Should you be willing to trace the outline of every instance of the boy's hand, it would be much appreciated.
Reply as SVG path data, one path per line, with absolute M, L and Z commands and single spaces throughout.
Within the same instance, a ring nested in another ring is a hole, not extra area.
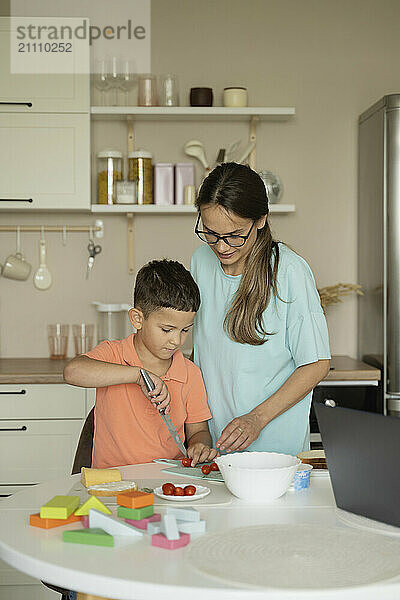
M 140 386 L 143 393 L 151 402 L 157 411 L 164 410 L 165 415 L 170 412 L 170 402 L 171 400 L 168 388 L 164 381 L 156 375 L 148 371 L 147 372 L 155 385 L 154 391 L 148 392 L 145 384 L 141 375 L 139 375 L 139 380 L 137 382 Z
M 192 467 L 196 466 L 197 463 L 208 462 L 213 461 L 215 457 L 219 454 L 218 450 L 210 447 L 201 442 L 195 442 L 192 444 L 190 444 L 187 451 L 188 457 L 192 459 Z

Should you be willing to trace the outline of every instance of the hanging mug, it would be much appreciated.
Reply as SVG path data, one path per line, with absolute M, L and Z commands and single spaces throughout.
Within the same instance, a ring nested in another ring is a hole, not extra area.
M 25 259 L 21 252 L 17 252 L 9 256 L 8 256 L 3 266 L 2 271 L 2 276 L 6 278 L 23 281 L 28 278 L 31 270 L 31 266 Z

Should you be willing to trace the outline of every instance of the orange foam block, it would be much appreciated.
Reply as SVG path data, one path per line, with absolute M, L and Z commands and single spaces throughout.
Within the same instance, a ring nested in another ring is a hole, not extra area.
M 124 507 L 129 508 L 136 509 L 145 507 L 150 506 L 154 504 L 154 494 L 136 491 L 131 491 L 117 495 L 117 504 Z
M 81 520 L 81 517 L 73 514 L 66 519 L 59 519 L 41 518 L 40 513 L 30 514 L 29 524 L 33 526 L 41 528 L 48 529 L 61 526 L 66 525 L 70 523 L 76 522 Z

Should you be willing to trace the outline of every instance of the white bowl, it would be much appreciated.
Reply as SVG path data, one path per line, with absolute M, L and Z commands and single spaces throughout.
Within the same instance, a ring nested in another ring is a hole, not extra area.
M 227 487 L 238 498 L 256 503 L 267 503 L 280 497 L 287 491 L 301 462 L 297 457 L 273 452 L 242 452 L 222 456 L 215 459 L 221 472 Z

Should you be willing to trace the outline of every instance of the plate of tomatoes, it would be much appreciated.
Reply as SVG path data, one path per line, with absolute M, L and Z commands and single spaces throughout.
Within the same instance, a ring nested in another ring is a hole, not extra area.
M 207 496 L 211 490 L 205 486 L 182 483 L 175 484 L 168 482 L 154 489 L 154 494 L 162 499 L 181 502 L 193 501 L 201 499 Z

